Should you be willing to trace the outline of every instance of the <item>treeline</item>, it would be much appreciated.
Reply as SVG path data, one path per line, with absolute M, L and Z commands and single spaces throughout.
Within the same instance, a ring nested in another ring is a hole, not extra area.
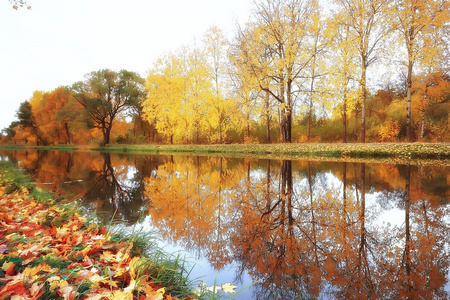
M 248 143 L 340 141 L 344 142 L 427 141 L 449 141 L 450 85 L 449 61 L 450 27 L 449 2 L 444 0 L 379 0 L 335 0 L 326 7 L 318 0 L 260 0 L 255 2 L 249 21 L 243 26 L 237 26 L 235 37 L 229 41 L 218 27 L 213 27 L 206 32 L 201 43 L 182 47 L 159 58 L 152 67 L 145 80 L 134 72 L 102 70 L 88 74 L 85 81 L 49 92 L 35 92 L 32 98 L 22 103 L 17 113 L 18 120 L 3 130 L 2 141 L 39 144 L 90 143 L 97 141 L 102 145 L 111 143 Z

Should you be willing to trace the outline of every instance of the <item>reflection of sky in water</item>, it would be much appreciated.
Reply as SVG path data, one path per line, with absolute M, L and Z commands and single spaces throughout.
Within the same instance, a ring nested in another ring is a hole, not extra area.
M 158 228 L 152 226 L 152 221 L 150 216 L 146 216 L 141 222 L 131 226 L 121 225 L 116 225 L 113 230 L 128 232 L 147 233 L 151 233 L 155 238 L 158 247 L 160 248 L 166 253 L 185 258 L 186 261 L 192 269 L 189 275 L 190 279 L 198 284 L 205 281 L 208 286 L 212 286 L 215 282 L 219 285 L 228 282 L 232 283 L 237 286 L 236 291 L 237 291 L 253 283 L 249 275 L 245 272 L 241 278 L 237 280 L 236 275 L 237 265 L 233 263 L 226 265 L 222 270 L 218 271 L 213 268 L 206 258 L 188 251 L 181 246 L 165 241 L 159 236 L 154 235 L 158 232 Z M 251 287 L 241 292 L 233 299 L 252 299 L 252 294 Z
M 237 291 L 247 286 L 252 284 L 253 281 L 250 275 L 245 271 L 240 278 L 236 278 L 239 267 L 238 263 L 232 262 L 226 265 L 220 270 L 216 270 L 203 255 L 202 249 L 195 250 L 196 254 L 188 251 L 182 246 L 165 241 L 160 238 L 157 245 L 167 253 L 178 255 L 186 260 L 193 268 L 190 274 L 190 279 L 198 282 L 203 281 L 208 285 L 212 285 L 216 282 L 219 285 L 226 282 L 230 282 L 238 286 Z M 378 200 L 384 196 L 379 192 L 372 189 L 365 192 L 365 196 L 367 215 L 367 231 L 378 230 L 375 228 L 402 228 L 405 224 L 405 211 L 392 203 L 383 207 Z M 313 201 L 319 197 L 323 197 L 329 190 L 338 191 L 334 196 L 338 199 L 343 199 L 343 182 L 331 172 L 316 173 L 313 185 Z M 131 231 L 133 230 L 153 233 L 158 232 L 158 228 L 152 225 L 152 220 L 150 216 L 146 216 L 144 220 L 140 223 L 127 229 Z M 304 177 L 299 180 L 294 180 L 293 187 L 294 198 L 309 188 L 309 179 Z M 319 299 L 334 299 L 332 293 L 335 288 L 328 283 L 324 282 L 319 295 Z M 260 181 L 266 176 L 265 171 L 257 169 L 250 172 L 251 180 Z M 252 287 L 250 287 L 239 294 L 235 299 L 250 299 L 254 297 Z M 357 198 L 360 191 L 355 190 L 355 186 L 350 184 L 347 189 L 347 197 Z M 134 177 L 136 170 L 128 170 L 128 177 L 130 181 Z M 450 293 L 450 284 L 448 281 L 444 290 Z M 180 172 L 175 172 L 176 176 L 180 176 Z M 397 201 L 402 201 L 401 197 L 397 197 Z M 445 221 L 449 224 L 449 215 Z M 152 175 L 156 175 L 156 171 L 152 171 Z M 405 246 L 398 244 L 401 247 Z

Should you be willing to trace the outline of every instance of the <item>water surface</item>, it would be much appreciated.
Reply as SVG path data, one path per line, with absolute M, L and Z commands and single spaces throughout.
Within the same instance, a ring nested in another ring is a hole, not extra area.
M 96 213 L 101 221 L 107 223 L 113 218 L 131 229 L 135 226 L 156 232 L 167 251 L 181 252 L 195 265 L 191 277 L 205 280 L 210 284 L 230 281 L 241 288 L 255 281 L 259 282 L 239 295 L 239 299 L 448 299 L 450 291 L 448 282 L 450 231 L 450 166 L 409 165 L 251 159 L 236 159 L 215 157 L 111 154 L 95 152 L 66 152 L 27 150 L 0 150 L 0 158 L 16 162 L 35 177 L 38 184 L 64 195 L 71 195 L 85 207 Z

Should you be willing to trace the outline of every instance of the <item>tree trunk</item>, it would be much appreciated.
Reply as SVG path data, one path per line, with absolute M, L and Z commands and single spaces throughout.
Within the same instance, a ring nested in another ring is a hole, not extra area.
M 284 142 L 289 143 L 291 143 L 292 139 L 292 99 L 291 90 L 292 80 L 288 78 L 287 85 L 286 97 L 285 120 L 285 131 Z
M 311 136 L 311 132 L 312 114 L 312 91 L 311 93 L 309 107 L 308 112 L 308 116 L 307 133 L 307 140 L 309 143 Z
M 71 143 L 71 141 L 70 133 L 67 121 L 65 124 L 64 122 L 64 126 L 66 135 L 67 140 L 66 138 L 67 144 L 69 144 Z
M 423 141 L 424 137 L 425 121 L 425 108 L 427 97 L 428 89 L 428 85 L 426 85 L 423 98 L 422 99 L 422 109 L 421 124 L 420 137 L 420 141 Z
M 109 127 L 105 127 L 103 131 L 103 141 L 101 145 L 103 147 L 110 143 L 110 138 L 111 126 L 107 126 Z
M 219 123 L 219 144 L 222 144 L 222 124 L 220 120 Z
M 267 143 L 269 144 L 271 143 L 270 128 L 270 115 L 269 111 L 270 105 L 269 100 L 270 102 L 270 95 L 268 91 L 266 91 L 266 127 Z
M 406 119 L 407 125 L 407 142 L 412 142 L 411 129 L 411 99 L 412 79 L 412 70 L 413 66 L 412 61 L 410 58 L 408 65 L 407 84 L 407 116 L 406 114 L 407 121 Z
M 292 115 L 289 107 L 288 107 L 282 110 L 282 134 L 283 142 L 286 143 L 291 143 L 291 123 Z
M 314 83 L 315 77 L 315 66 L 316 62 L 317 44 L 317 35 L 315 38 L 314 50 L 314 54 L 312 62 L 312 75 L 310 89 L 310 94 L 308 114 L 308 120 L 307 137 L 307 141 L 309 142 L 311 138 L 311 132 L 313 104 Z
M 361 124 L 361 143 L 365 143 L 366 127 L 366 100 L 367 96 L 366 83 L 366 62 L 364 58 L 363 59 L 363 65 L 361 79 L 362 99 Z
M 347 98 L 346 100 L 347 94 L 347 89 L 345 86 L 344 91 L 344 95 L 343 112 L 343 130 L 344 128 L 343 137 L 343 143 L 347 143 Z
M 199 126 L 196 126 L 196 143 L 199 144 Z

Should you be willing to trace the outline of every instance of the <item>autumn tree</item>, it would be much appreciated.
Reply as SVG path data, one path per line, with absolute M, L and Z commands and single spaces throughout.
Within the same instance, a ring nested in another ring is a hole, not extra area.
M 328 49 L 333 39 L 334 33 L 331 29 L 328 23 L 330 23 L 324 17 L 321 6 L 317 0 L 312 0 L 310 4 L 311 8 L 311 11 L 310 15 L 311 21 L 307 28 L 307 34 L 309 37 L 309 55 L 312 59 L 306 67 L 305 76 L 309 81 L 306 93 L 308 98 L 307 111 L 307 140 L 310 141 L 311 137 L 311 132 L 314 110 L 314 103 L 319 102 L 319 98 L 324 98 L 323 96 L 326 92 L 323 83 L 327 71 L 327 62 L 324 60 L 327 55 Z
M 184 68 L 182 59 L 180 59 L 179 55 L 170 53 L 158 59 L 148 76 L 145 83 L 145 86 L 148 92 L 147 96 L 142 104 L 143 110 L 143 115 L 146 120 L 150 122 L 155 122 L 157 130 L 168 138 L 171 144 L 174 142 L 174 137 L 178 137 L 179 132 L 185 136 L 187 126 L 185 122 L 180 126 L 186 115 L 183 112 L 183 108 L 180 106 L 184 101 L 186 93 L 185 85 L 185 78 L 182 69 Z
M 435 47 L 434 42 L 426 39 L 426 35 L 431 31 L 439 30 L 448 20 L 449 16 L 449 2 L 445 0 L 431 0 L 427 1 L 417 0 L 397 0 L 394 5 L 393 16 L 396 28 L 399 32 L 407 51 L 407 57 L 406 61 L 407 71 L 407 138 L 408 143 L 412 141 L 411 124 L 411 102 L 412 88 L 413 68 L 417 61 L 421 58 L 426 60 L 428 55 L 433 52 L 431 48 Z
M 348 27 L 354 44 L 359 55 L 360 80 L 359 78 L 361 110 L 361 142 L 365 143 L 366 131 L 366 101 L 368 93 L 367 86 L 367 69 L 376 62 L 379 57 L 383 41 L 391 31 L 391 27 L 387 25 L 386 19 L 391 1 L 387 0 L 374 1 L 370 0 L 334 0 L 341 10 L 336 17 L 342 25 Z
M 241 48 L 246 44 L 251 36 L 251 30 L 239 27 L 237 31 L 237 36 L 229 50 L 229 57 L 233 67 L 231 77 L 237 100 L 237 106 L 244 116 L 243 120 L 244 126 L 247 130 L 246 137 L 248 141 L 251 140 L 250 134 L 251 120 L 252 117 L 262 122 L 265 122 L 266 134 L 266 142 L 271 143 L 271 121 L 276 118 L 276 115 L 273 102 L 273 98 L 268 91 L 261 91 L 259 83 L 259 79 L 254 77 L 247 64 L 247 50 Z M 262 65 L 267 56 L 263 56 L 258 59 Z M 268 81 L 262 85 L 268 86 Z
M 241 60 L 245 65 L 246 69 L 258 83 L 260 89 L 270 94 L 278 103 L 278 108 L 280 112 L 280 123 L 283 142 L 292 142 L 292 118 L 294 105 L 298 95 L 299 80 L 303 72 L 312 59 L 312 55 L 307 53 L 306 40 L 307 33 L 306 28 L 310 13 L 309 1 L 293 0 L 288 1 L 274 0 L 265 1 L 257 2 L 253 21 L 249 23 L 248 27 L 239 33 L 239 43 Z
M 207 99 L 208 105 L 209 106 L 208 121 L 213 128 L 217 128 L 219 137 L 218 141 L 221 145 L 224 140 L 224 134 L 226 123 L 230 116 L 232 108 L 232 99 L 229 94 L 229 89 L 227 69 L 227 48 L 228 42 L 226 39 L 222 30 L 217 27 L 211 27 L 206 33 L 204 37 L 206 64 L 208 72 L 208 79 L 211 83 L 211 88 L 210 95 Z
M 329 81 L 330 87 L 334 96 L 340 104 L 335 108 L 334 113 L 336 118 L 342 117 L 343 133 L 343 142 L 346 143 L 348 130 L 347 129 L 349 121 L 349 114 L 352 110 L 356 111 L 356 99 L 357 97 L 355 83 L 356 83 L 354 71 L 356 68 L 355 62 L 356 56 L 356 48 L 352 46 L 353 42 L 353 38 L 350 33 L 350 29 L 348 25 L 342 24 L 338 22 L 333 22 L 332 27 L 335 32 L 335 37 L 331 47 L 331 56 L 334 63 L 330 64 L 331 66 Z M 355 123 L 357 120 L 357 113 L 355 113 Z
M 259 88 L 256 88 L 249 83 L 249 78 L 239 68 L 240 65 L 234 62 L 234 67 L 231 79 L 236 99 L 236 108 L 239 110 L 241 117 L 237 119 L 245 133 L 244 142 L 249 142 L 253 140 L 253 138 L 251 134 L 252 120 L 258 117 L 259 114 L 264 114 L 265 111 L 261 111 L 260 107 L 258 107 L 258 100 L 260 97 L 260 93 Z M 270 143 L 270 118 L 267 121 L 267 143 Z M 267 118 L 271 117 L 269 109 L 268 112 Z
M 205 129 L 209 119 L 208 106 L 211 102 L 207 100 L 211 98 L 211 83 L 208 79 L 208 70 L 205 59 L 205 49 L 197 47 L 194 47 L 187 55 L 186 61 L 187 63 L 187 69 L 185 81 L 187 82 L 186 91 L 187 96 L 189 99 L 187 102 L 187 115 L 189 130 L 193 141 L 198 144 L 202 136 L 206 135 L 208 133 Z
M 434 140 L 438 136 L 445 139 L 445 120 L 448 122 L 448 112 L 449 108 L 447 103 L 450 99 L 450 78 L 441 69 L 435 73 L 428 74 L 428 73 L 421 74 L 421 76 L 414 76 L 413 79 L 415 83 L 412 88 L 411 96 L 412 104 L 411 108 L 412 112 L 412 116 L 420 117 L 419 135 L 418 137 L 421 142 L 425 139 L 425 133 L 427 133 L 428 140 Z M 436 130 L 436 126 L 441 127 L 441 130 Z M 442 124 L 443 126 L 439 126 L 438 124 Z
M 66 112 L 70 109 L 70 115 L 74 118 L 80 112 L 81 108 L 74 105 L 70 91 L 66 88 L 60 87 L 50 92 L 35 92 L 30 100 L 33 118 L 39 139 L 45 143 L 71 143 L 71 135 L 69 125 L 70 120 L 67 113 L 65 118 L 61 118 L 62 112 Z
M 30 137 L 39 145 L 43 143 L 46 144 L 45 140 L 43 139 L 39 129 L 38 122 L 33 111 L 32 103 L 41 103 L 44 92 L 40 91 L 35 91 L 29 101 L 25 101 L 21 103 L 17 112 L 16 115 L 19 121 L 19 126 L 16 128 L 21 132 L 15 132 L 21 134 L 17 135 L 22 137 L 26 144 Z
M 85 82 L 77 82 L 72 87 L 73 93 L 73 97 L 83 106 L 87 119 L 92 127 L 97 128 L 102 131 L 103 139 L 101 146 L 104 146 L 110 142 L 110 134 L 115 120 L 118 115 L 123 112 L 133 103 L 139 100 L 143 95 L 143 79 L 136 73 L 124 70 L 117 72 L 107 69 L 96 71 L 87 74 Z

